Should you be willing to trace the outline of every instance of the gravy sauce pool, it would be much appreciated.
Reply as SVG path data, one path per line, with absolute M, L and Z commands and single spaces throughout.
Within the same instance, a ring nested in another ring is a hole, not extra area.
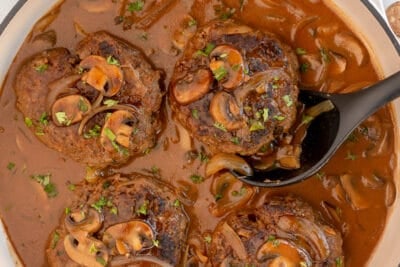
M 301 67 L 308 68 L 301 58 L 302 50 L 323 56 L 330 47 L 338 46 L 339 38 L 346 36 L 355 38 L 345 24 L 320 1 L 279 1 L 259 0 L 239 1 L 229 0 L 224 3 L 217 1 L 173 1 L 151 26 L 145 29 L 124 29 L 124 24 L 116 24 L 115 20 L 119 15 L 130 17 L 132 12 L 121 10 L 122 1 L 113 1 L 108 10 L 100 13 L 89 13 L 80 7 L 80 2 L 92 2 L 81 0 L 66 0 L 50 12 L 51 21 L 46 30 L 55 30 L 57 37 L 56 45 L 74 51 L 75 44 L 84 37 L 76 31 L 76 26 L 87 32 L 106 30 L 141 48 L 157 68 L 165 72 L 165 84 L 167 88 L 175 62 L 179 56 L 172 48 L 171 40 L 184 16 L 190 14 L 200 26 L 214 18 L 231 16 L 253 27 L 273 32 L 298 52 Z M 23 62 L 35 53 L 51 47 L 48 43 L 33 38 L 43 30 L 36 27 L 28 37 L 16 56 L 3 85 L 0 105 L 2 112 L 0 119 L 0 212 L 13 243 L 26 266 L 47 266 L 44 252 L 51 231 L 55 228 L 69 203 L 72 193 L 67 186 L 81 181 L 86 176 L 86 168 L 43 145 L 25 125 L 23 116 L 15 107 L 15 98 L 13 83 L 16 73 Z M 393 122 L 390 108 L 383 108 L 361 125 L 340 149 L 326 167 L 314 177 L 300 184 L 276 189 L 258 189 L 256 197 L 246 205 L 257 205 L 268 195 L 292 193 L 304 199 L 322 214 L 327 221 L 341 231 L 344 239 L 345 266 L 361 266 L 366 263 L 379 239 L 384 228 L 388 208 L 392 203 L 396 194 L 393 182 L 393 171 L 395 166 Z M 186 131 L 174 121 L 167 103 L 164 108 L 165 123 L 157 144 L 146 156 L 137 158 L 114 172 L 129 173 L 135 171 L 147 173 L 155 172 L 178 189 L 183 194 L 188 196 L 185 205 L 191 219 L 191 231 L 199 231 L 204 234 L 211 232 L 221 219 L 210 215 L 209 206 L 215 203 L 214 196 L 210 193 L 211 179 L 207 179 L 200 183 L 194 183 L 189 177 L 194 174 L 204 175 L 205 159 L 210 156 L 199 143 L 191 139 Z M 346 71 L 340 73 L 334 68 L 302 70 L 302 82 L 312 89 L 328 91 L 342 92 L 354 90 L 378 80 L 378 76 L 364 47 L 349 53 L 343 45 L 341 52 L 347 57 Z M 51 174 L 51 180 L 56 186 L 58 193 L 55 198 L 48 198 L 42 187 L 30 177 L 39 174 Z M 336 59 L 330 55 L 326 65 L 331 66 Z M 318 75 L 323 75 L 322 83 L 318 81 Z M 315 41 L 320 35 L 322 40 Z

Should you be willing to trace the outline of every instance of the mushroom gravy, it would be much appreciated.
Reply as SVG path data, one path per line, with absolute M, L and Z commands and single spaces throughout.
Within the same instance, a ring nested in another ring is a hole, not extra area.
M 72 51 L 86 32 L 105 30 L 124 39 L 142 49 L 156 68 L 165 72 L 165 86 L 167 87 L 176 61 L 180 56 L 172 44 L 177 32 L 182 30 L 181 23 L 189 13 L 197 25 L 202 25 L 214 18 L 223 19 L 232 17 L 252 27 L 273 32 L 296 51 L 300 62 L 301 79 L 300 86 L 331 92 L 346 92 L 361 88 L 376 81 L 378 76 L 365 48 L 345 24 L 320 1 L 232 1 L 147 1 L 143 9 L 135 11 L 135 4 L 142 1 L 113 1 L 65 0 L 37 23 L 17 54 L 3 85 L 0 103 L 3 112 L 0 118 L 0 145 L 2 153 L 0 160 L 0 214 L 6 225 L 12 241 L 26 266 L 45 266 L 45 249 L 49 240 L 49 235 L 56 226 L 69 203 L 72 194 L 70 186 L 80 181 L 86 176 L 86 168 L 40 143 L 25 124 L 25 119 L 15 107 L 14 78 L 22 63 L 33 54 L 52 47 L 64 47 Z M 325 168 L 314 177 L 300 184 L 278 189 L 254 189 L 256 193 L 252 200 L 232 208 L 237 210 L 247 206 L 257 206 L 270 195 L 292 193 L 304 199 L 322 214 L 327 221 L 341 231 L 344 239 L 345 266 L 361 266 L 366 263 L 379 239 L 384 228 L 387 209 L 392 203 L 396 194 L 393 179 L 395 164 L 393 123 L 390 108 L 384 108 L 364 122 L 341 148 Z M 145 156 L 136 158 L 121 168 L 111 171 L 127 173 L 138 171 L 152 174 L 157 173 L 186 197 L 185 205 L 191 219 L 191 232 L 210 233 L 222 218 L 214 216 L 210 213 L 218 204 L 211 189 L 212 178 L 201 181 L 192 178 L 204 176 L 205 162 L 213 156 L 191 137 L 172 117 L 168 103 L 164 103 L 164 127 L 159 135 L 157 145 Z M 56 196 L 49 198 L 40 184 L 30 177 L 49 177 L 57 190 Z M 222 216 L 228 212 L 222 208 Z

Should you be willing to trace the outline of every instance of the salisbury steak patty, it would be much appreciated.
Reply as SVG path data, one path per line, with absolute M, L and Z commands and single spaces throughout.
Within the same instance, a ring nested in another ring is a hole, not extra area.
M 77 45 L 76 56 L 64 48 L 59 48 L 43 51 L 27 61 L 22 67 L 15 81 L 15 89 L 17 97 L 17 106 L 24 115 L 26 123 L 35 133 L 40 140 L 48 146 L 67 155 L 75 160 L 92 166 L 101 167 L 112 164 L 120 164 L 126 162 L 131 156 L 140 155 L 155 144 L 156 133 L 159 129 L 159 112 L 162 96 L 160 85 L 160 72 L 155 70 L 138 49 L 127 43 L 105 32 L 96 32 L 83 40 Z
M 93 267 L 100 266 L 145 266 L 153 266 L 152 263 L 159 263 L 155 266 L 175 266 L 180 260 L 182 251 L 185 246 L 188 223 L 188 218 L 174 191 L 166 184 L 154 178 L 136 174 L 128 176 L 116 175 L 100 181 L 95 184 L 82 183 L 76 186 L 74 201 L 61 221 L 61 225 L 52 233 L 47 251 L 47 258 L 50 266 L 88 266 Z
M 198 30 L 187 46 L 182 57 L 176 64 L 170 86 L 170 98 L 171 106 L 179 122 L 185 126 L 194 136 L 208 146 L 211 150 L 246 155 L 253 154 L 265 145 L 278 138 L 290 129 L 296 119 L 296 106 L 298 94 L 298 65 L 297 58 L 289 47 L 278 40 L 274 35 L 249 28 L 236 22 L 229 20 L 227 21 L 215 21 Z
M 340 233 L 323 222 L 315 211 L 306 203 L 292 196 L 274 197 L 268 200 L 259 208 L 241 211 L 230 215 L 218 225 L 213 234 L 210 255 L 213 266 L 250 266 L 338 266 L 339 263 L 343 263 L 342 240 Z

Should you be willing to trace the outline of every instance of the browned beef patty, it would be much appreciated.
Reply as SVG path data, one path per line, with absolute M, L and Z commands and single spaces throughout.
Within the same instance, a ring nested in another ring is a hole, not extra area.
M 75 52 L 71 52 L 64 48 L 57 48 L 44 51 L 32 57 L 21 68 L 15 82 L 15 89 L 17 97 L 17 106 L 24 115 L 27 124 L 41 141 L 51 148 L 63 153 L 77 161 L 91 166 L 100 167 L 125 163 L 130 158 L 144 153 L 155 144 L 156 135 L 160 128 L 159 113 L 163 93 L 160 87 L 160 79 L 161 73 L 153 68 L 142 53 L 135 47 L 105 32 L 98 32 L 90 35 L 79 43 Z
M 296 106 L 298 94 L 298 64 L 296 56 L 291 49 L 272 34 L 252 29 L 237 22 L 229 21 L 215 21 L 198 30 L 194 37 L 189 41 L 183 54 L 176 64 L 170 86 L 169 100 L 173 111 L 178 121 L 186 127 L 192 134 L 212 150 L 245 155 L 253 154 L 290 129 L 296 119 Z
M 218 225 L 213 234 L 210 252 L 210 258 L 213 266 L 249 266 L 335 266 L 343 262 L 342 241 L 341 235 L 338 231 L 324 223 L 316 212 L 306 203 L 292 196 L 274 197 L 268 200 L 259 208 L 241 211 L 229 215 Z
M 135 266 L 139 262 L 147 262 L 147 264 L 137 266 L 154 266 L 149 263 L 159 263 L 155 266 L 175 266 L 180 260 L 182 251 L 185 246 L 189 220 L 173 189 L 168 185 L 152 177 L 148 177 L 140 174 L 133 174 L 128 176 L 116 175 L 100 181 L 94 184 L 82 183 L 76 186 L 74 200 L 61 220 L 61 225 L 52 233 L 47 251 L 47 258 L 50 266 Z

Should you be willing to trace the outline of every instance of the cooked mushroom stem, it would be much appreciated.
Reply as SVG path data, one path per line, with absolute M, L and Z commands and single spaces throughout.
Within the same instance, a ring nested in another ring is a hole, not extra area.
M 122 86 L 123 82 L 123 73 L 120 67 L 116 65 L 111 64 L 107 63 L 106 59 L 100 56 L 92 55 L 82 60 L 79 67 L 90 70 L 82 76 L 82 80 L 86 82 L 93 87 L 98 90 L 106 96 L 110 97 L 116 95 L 120 90 Z
M 214 76 L 218 75 L 218 72 L 223 72 L 226 74 L 221 77 L 222 82 L 222 86 L 227 89 L 233 89 L 240 85 L 244 80 L 245 75 L 244 72 L 244 61 L 242 56 L 240 52 L 236 49 L 228 45 L 220 45 L 215 48 L 210 54 L 211 61 L 210 64 L 210 68 L 214 74 Z
M 73 261 L 83 266 L 92 267 L 105 267 L 104 263 L 108 264 L 107 263 L 109 258 L 108 252 L 106 248 L 102 242 L 96 239 L 83 236 L 84 235 L 70 235 L 65 236 L 64 241 L 64 247 L 67 254 Z
M 223 91 L 219 91 L 221 92 L 216 93 L 212 99 L 210 103 L 210 113 L 214 120 L 222 124 L 229 131 L 235 130 L 247 125 L 245 122 L 240 116 L 240 109 L 234 97 L 228 93 Z
M 189 104 L 203 97 L 210 89 L 210 85 L 212 81 L 212 75 L 209 70 L 204 69 L 200 69 L 189 79 L 185 78 L 181 80 L 177 81 L 177 83 L 173 86 L 172 91 L 175 98 L 180 104 L 185 105 Z
M 136 252 L 153 247 L 153 242 L 155 239 L 155 235 L 151 227 L 146 222 L 139 220 L 134 220 L 124 223 L 117 224 L 110 227 L 106 230 L 103 236 L 103 242 L 109 247 L 115 247 L 120 255 L 124 255 L 132 251 Z
M 55 101 L 52 107 L 52 119 L 56 126 L 68 126 L 78 122 L 82 120 L 83 116 L 89 112 L 91 108 L 91 105 L 88 99 L 80 95 L 70 95 L 61 98 Z

